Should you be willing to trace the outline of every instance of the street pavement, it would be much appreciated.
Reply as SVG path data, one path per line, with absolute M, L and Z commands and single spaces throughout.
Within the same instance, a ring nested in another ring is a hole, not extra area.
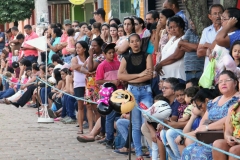
M 120 155 L 113 153 L 111 149 L 105 149 L 105 146 L 95 143 L 97 142 L 87 143 L 82 143 L 78 142 L 76 138 L 78 129 L 75 124 L 64 124 L 60 122 L 51 123 L 49 124 L 37 123 L 37 118 L 36 109 L 25 107 L 21 108 L 17 108 L 11 105 L 0 104 L 0 160 L 127 160 L 129 156 Z M 132 159 L 133 160 L 137 159 L 133 154 Z M 85 134 L 87 131 L 85 129 Z

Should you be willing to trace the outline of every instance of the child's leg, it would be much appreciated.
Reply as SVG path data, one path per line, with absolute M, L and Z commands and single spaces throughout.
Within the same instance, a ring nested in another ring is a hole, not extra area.
M 158 151 L 160 156 L 160 160 L 166 160 L 166 152 L 163 142 L 161 140 L 157 139 Z

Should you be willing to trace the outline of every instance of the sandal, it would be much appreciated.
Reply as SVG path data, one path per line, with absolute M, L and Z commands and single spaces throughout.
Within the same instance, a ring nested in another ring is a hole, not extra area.
M 139 157 L 137 157 L 136 160 L 143 160 L 145 159 L 141 156 Z
M 84 136 L 78 136 L 77 139 L 79 142 L 85 142 L 83 143 L 89 142 L 93 142 L 96 140 L 94 138 L 90 138 L 86 136 L 82 135 Z
M 84 130 L 80 130 L 76 133 L 79 134 L 84 134 L 83 131 Z
M 105 138 L 105 135 L 102 135 L 98 134 L 95 138 L 96 141 L 101 140 Z

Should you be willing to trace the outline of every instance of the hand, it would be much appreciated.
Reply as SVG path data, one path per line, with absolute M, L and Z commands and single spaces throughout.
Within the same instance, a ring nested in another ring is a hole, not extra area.
M 164 75 L 163 70 L 162 72 L 162 67 L 160 63 L 156 64 L 156 65 L 154 69 L 159 75 Z
M 161 29 L 161 24 L 160 20 L 158 20 L 157 27 L 157 29 L 155 30 L 160 31 Z
M 234 146 L 236 143 L 237 142 L 235 137 L 231 136 L 226 136 L 226 139 L 229 146 Z
M 180 142 L 182 139 L 180 135 L 175 139 L 175 143 L 179 145 L 180 145 Z
M 236 24 L 238 22 L 237 18 L 233 17 L 229 19 L 226 26 L 229 28 L 233 28 Z
M 160 132 L 164 127 L 163 125 L 159 123 L 157 126 L 156 130 L 158 131 L 156 132 Z
M 207 131 L 206 126 L 207 125 L 200 125 L 195 131 L 195 133 L 203 131 Z
M 114 80 L 110 82 L 114 84 L 117 86 L 119 86 L 120 82 L 119 80 Z
M 89 56 L 93 56 L 94 52 L 94 50 L 95 49 L 91 48 L 89 50 Z
M 138 75 L 140 76 L 138 77 L 143 77 L 148 75 L 152 75 L 152 71 L 150 69 L 146 69 Z
M 154 131 L 153 133 L 152 131 L 151 136 L 153 142 L 157 143 L 156 133 Z

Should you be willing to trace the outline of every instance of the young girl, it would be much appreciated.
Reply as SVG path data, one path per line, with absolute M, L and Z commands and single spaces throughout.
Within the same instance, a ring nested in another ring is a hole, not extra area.
M 67 41 L 68 45 L 67 43 L 66 49 L 68 52 L 68 54 L 72 54 L 74 52 L 75 48 L 74 44 L 75 46 L 75 42 L 74 38 L 75 30 L 73 29 L 68 29 L 67 32 L 68 36 Z
M 81 71 L 81 67 L 85 64 L 84 63 L 89 56 L 88 50 L 89 50 L 87 42 L 83 41 L 78 41 L 75 46 L 76 48 L 76 56 L 72 58 L 71 63 L 71 67 L 74 73 L 74 95 L 77 97 L 84 97 L 85 89 L 85 84 L 86 86 L 85 80 L 86 76 L 85 74 L 80 72 Z M 78 104 L 78 116 L 79 130 L 78 134 L 83 134 L 83 126 L 84 110 L 83 101 L 78 100 L 77 102 Z
M 119 24 L 118 27 L 118 34 L 119 38 L 120 38 L 126 35 L 125 30 L 124 32 L 123 24 Z
M 110 27 L 110 33 L 111 43 L 116 43 L 117 42 L 119 38 L 118 33 L 118 26 L 115 24 L 111 24 Z
M 230 50 L 230 54 L 234 60 L 238 68 L 239 66 L 240 68 L 240 40 L 238 40 L 234 42 Z

